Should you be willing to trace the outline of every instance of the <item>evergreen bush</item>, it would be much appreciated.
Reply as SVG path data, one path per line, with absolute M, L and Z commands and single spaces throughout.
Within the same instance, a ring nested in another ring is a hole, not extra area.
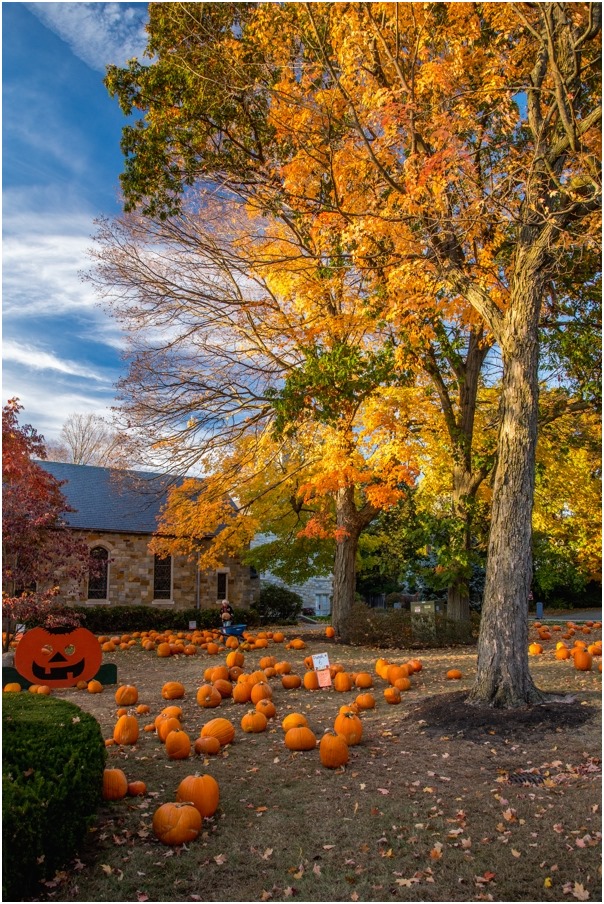
M 102 778 L 106 757 L 106 751 L 100 727 L 95 718 L 70 702 L 43 695 L 4 693 L 2 711 L 3 773 L 3 900 L 21 900 L 34 889 L 39 880 L 50 877 L 72 857 L 84 840 L 87 828 L 102 798 Z
M 253 604 L 252 611 L 260 621 L 280 623 L 294 622 L 302 611 L 303 601 L 301 596 L 285 587 L 271 583 L 265 583 L 261 588 L 259 599 Z

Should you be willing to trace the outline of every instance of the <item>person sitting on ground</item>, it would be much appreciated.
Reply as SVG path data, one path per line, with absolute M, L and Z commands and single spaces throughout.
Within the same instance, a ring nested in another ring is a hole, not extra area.
M 229 604 L 228 600 L 225 599 L 220 602 L 220 616 L 223 626 L 227 627 L 231 625 L 234 618 L 234 611 L 230 604 Z

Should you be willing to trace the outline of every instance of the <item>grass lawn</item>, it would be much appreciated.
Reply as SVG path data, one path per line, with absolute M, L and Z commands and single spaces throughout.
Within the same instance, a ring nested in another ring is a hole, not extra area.
M 136 747 L 109 747 L 107 764 L 122 767 L 129 780 L 145 780 L 147 796 L 104 804 L 77 860 L 47 884 L 39 900 L 74 901 L 360 901 L 601 901 L 601 673 L 576 671 L 571 662 L 554 659 L 555 638 L 543 643 L 544 655 L 530 657 L 535 681 L 545 691 L 573 695 L 575 702 L 556 702 L 515 714 L 466 707 L 462 700 L 475 675 L 475 648 L 409 651 L 336 646 L 318 633 L 306 635 L 306 650 L 284 650 L 282 643 L 245 653 L 245 670 L 252 671 L 266 654 L 289 660 L 298 674 L 304 675 L 303 657 L 325 651 L 348 671 L 369 671 L 374 677 L 376 708 L 362 713 L 363 741 L 350 749 L 350 763 L 340 772 L 322 768 L 317 750 L 292 754 L 284 745 L 281 719 L 291 711 L 303 712 L 318 738 L 332 724 L 340 706 L 353 701 L 358 692 L 284 690 L 278 677 L 270 678 L 277 715 L 263 734 L 244 734 L 239 720 L 251 708 L 225 699 L 217 709 L 202 709 L 195 701 L 206 667 L 224 663 L 224 654 L 162 658 L 136 647 L 104 656 L 117 664 L 119 683 L 135 684 L 152 713 L 140 717 L 141 728 L 167 705 L 160 692 L 166 680 L 179 680 L 185 687 L 183 726 L 194 739 L 207 720 L 223 715 L 236 725 L 235 740 L 217 755 L 171 762 L 155 733 L 142 731 Z M 161 845 L 151 831 L 151 818 L 159 804 L 173 800 L 181 778 L 194 773 L 210 773 L 220 783 L 220 808 L 195 841 L 175 849 Z M 423 665 L 399 705 L 388 705 L 382 693 L 387 684 L 373 670 L 378 655 L 398 664 L 419 656 Z M 108 686 L 98 696 L 75 690 L 55 691 L 95 715 L 108 739 L 116 721 L 115 687 Z M 446 670 L 456 667 L 464 673 L 461 681 L 445 681 Z

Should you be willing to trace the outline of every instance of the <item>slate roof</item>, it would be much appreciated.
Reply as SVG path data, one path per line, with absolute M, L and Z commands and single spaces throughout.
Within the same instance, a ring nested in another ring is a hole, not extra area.
M 70 505 L 75 511 L 64 514 L 65 522 L 72 528 L 100 531 L 153 534 L 157 527 L 157 520 L 166 501 L 168 488 L 178 481 L 172 476 L 153 473 L 106 468 L 40 460 L 38 464 L 60 481 L 67 481 L 60 489 Z

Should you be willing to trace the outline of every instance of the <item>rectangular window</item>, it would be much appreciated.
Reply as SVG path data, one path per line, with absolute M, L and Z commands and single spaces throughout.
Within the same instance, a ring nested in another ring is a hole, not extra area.
M 217 600 L 228 599 L 228 572 L 217 572 Z
M 167 600 L 171 599 L 172 591 L 172 557 L 163 557 L 156 554 L 154 558 L 154 585 L 153 592 L 155 600 Z

